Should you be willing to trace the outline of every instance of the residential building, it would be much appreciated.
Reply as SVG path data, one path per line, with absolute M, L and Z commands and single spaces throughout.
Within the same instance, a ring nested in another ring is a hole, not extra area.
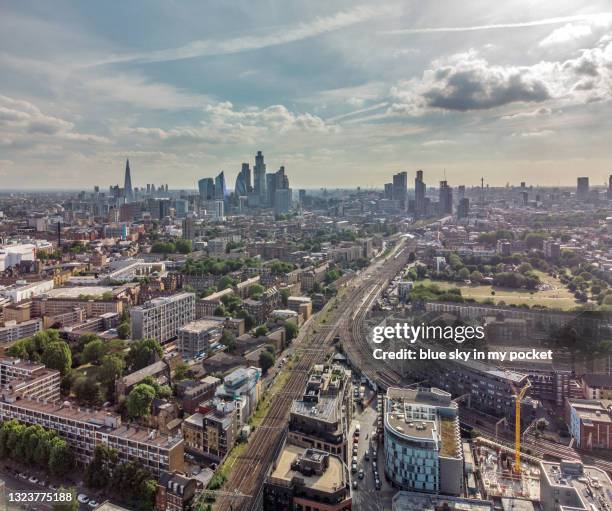
M 29 337 L 42 330 L 43 322 L 41 318 L 38 318 L 18 323 L 14 320 L 10 321 L 5 321 L 4 326 L 0 328 L 0 344 L 9 342 L 27 337 Z
M 188 509 L 196 493 L 197 485 L 197 480 L 178 473 L 174 473 L 162 472 L 160 475 L 156 493 L 155 504 L 156 511 L 184 511 Z
M 190 359 L 204 356 L 212 346 L 220 340 L 223 329 L 222 324 L 215 320 L 200 319 L 186 324 L 180 328 L 178 333 L 177 348 L 183 359 Z
M 195 294 L 182 292 L 174 295 L 154 299 L 130 310 L 132 339 L 155 339 L 162 343 L 177 337 L 180 328 L 195 319 Z
M 584 449 L 612 449 L 612 400 L 594 399 L 566 399 L 566 417 L 570 434 L 575 440 L 577 446 Z

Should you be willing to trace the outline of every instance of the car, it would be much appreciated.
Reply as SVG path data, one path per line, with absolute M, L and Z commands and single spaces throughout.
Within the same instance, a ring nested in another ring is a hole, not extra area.
M 374 459 L 377 459 L 377 450 L 373 450 L 372 455 Z
M 357 464 L 355 463 L 353 463 L 351 467 L 351 471 L 352 473 L 356 473 L 357 471 Z
M 28 479 L 28 475 L 25 473 L 19 473 L 18 476 L 19 478 L 24 479 Z
M 378 471 L 377 470 L 377 465 L 376 461 L 373 461 L 372 466 L 373 473 L 374 472 Z
M 354 456 L 356 456 L 358 454 L 358 450 L 356 446 L 354 448 L 353 446 L 353 451 L 352 451 Z
M 87 495 L 83 494 L 78 494 L 77 498 L 78 502 L 82 503 L 83 504 L 87 504 L 90 500 L 90 499 Z
M 352 487 L 353 489 L 357 489 L 358 487 L 357 480 L 353 480 L 352 483 Z
M 98 507 L 99 505 L 99 503 L 98 502 L 94 500 L 90 500 L 88 504 L 89 507 L 94 508 Z
M 359 440 L 359 438 L 358 437 L 354 437 L 353 439 L 353 443 L 356 444 L 358 444 Z
M 58 489 L 58 487 L 51 483 L 50 485 L 49 483 L 49 489 L 52 491 L 57 491 Z
M 375 486 L 376 490 L 380 490 L 381 489 L 381 485 L 380 480 L 376 479 L 375 484 Z
M 38 478 L 34 476 L 30 476 L 32 477 L 29 477 L 28 481 L 33 484 L 37 484 L 38 482 Z
M 358 463 L 357 456 L 353 456 L 352 459 L 352 463 L 356 464 Z
M 365 461 L 369 461 L 370 457 L 369 451 L 366 451 L 364 457 Z
M 362 469 L 360 469 L 358 475 L 359 479 L 363 479 L 364 477 L 364 470 Z

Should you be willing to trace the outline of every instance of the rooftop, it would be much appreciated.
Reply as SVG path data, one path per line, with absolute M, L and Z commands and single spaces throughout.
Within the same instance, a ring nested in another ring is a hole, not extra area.
M 607 474 L 602 470 L 598 468 L 590 466 L 586 466 L 579 462 L 574 462 L 562 461 L 561 463 L 545 462 L 541 462 L 542 477 L 545 477 L 551 486 L 557 486 L 575 490 L 577 496 L 583 504 L 585 509 L 599 509 L 608 510 L 612 509 L 611 501 L 612 495 L 612 482 Z
M 329 464 L 322 474 L 306 475 L 299 471 L 292 468 L 299 458 L 305 456 L 307 449 L 289 444 L 284 448 L 276 462 L 276 467 L 271 474 L 271 478 L 290 483 L 297 479 L 305 486 L 312 489 L 325 492 L 334 492 L 345 487 L 346 481 L 342 461 L 333 455 L 328 455 Z
M 208 330 L 219 329 L 222 327 L 222 323 L 218 320 L 204 319 L 200 319 L 186 324 L 178 330 L 191 333 L 200 333 Z

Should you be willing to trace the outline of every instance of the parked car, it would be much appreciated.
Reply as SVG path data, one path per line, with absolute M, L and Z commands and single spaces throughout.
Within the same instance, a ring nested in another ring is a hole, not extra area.
M 99 503 L 98 502 L 94 500 L 90 500 L 88 504 L 89 507 L 94 508 L 98 507 L 99 505 Z
M 356 490 L 358 487 L 357 480 L 353 480 L 352 483 L 352 488 Z
M 364 470 L 362 469 L 360 469 L 358 475 L 359 479 L 363 479 L 364 477 Z
M 85 504 L 87 504 L 90 500 L 90 499 L 87 495 L 83 494 L 79 494 L 77 497 L 77 499 L 80 503 Z

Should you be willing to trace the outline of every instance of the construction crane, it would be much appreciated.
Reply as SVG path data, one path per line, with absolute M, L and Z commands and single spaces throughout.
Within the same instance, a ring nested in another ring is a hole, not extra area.
M 514 466 L 515 471 L 519 476 L 521 473 L 521 404 L 526 393 L 531 386 L 529 379 L 527 382 L 519 391 L 512 383 L 512 387 L 515 395 L 515 468 Z

